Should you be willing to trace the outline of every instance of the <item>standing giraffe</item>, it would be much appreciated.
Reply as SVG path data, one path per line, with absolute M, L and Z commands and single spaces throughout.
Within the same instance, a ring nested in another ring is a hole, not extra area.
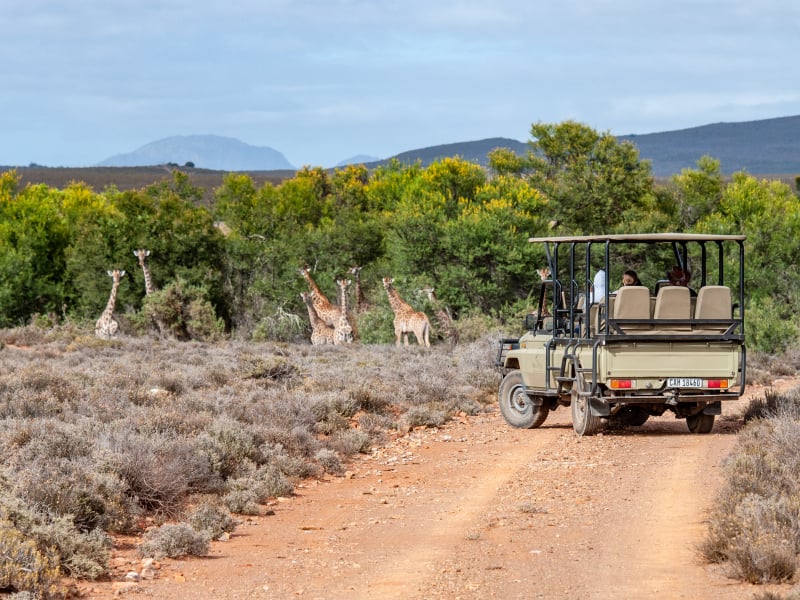
M 307 307 L 310 322 L 312 330 L 311 337 L 311 341 L 312 345 L 317 345 L 334 344 L 334 328 L 328 325 L 320 318 L 315 309 L 312 296 L 314 292 L 303 292 L 299 295 Z
M 424 288 L 423 290 L 427 295 L 434 307 L 436 318 L 440 328 L 452 346 L 457 344 L 459 340 L 459 335 L 448 309 L 442 306 L 435 294 L 435 288 Z
M 355 300 L 356 298 L 355 308 L 356 312 L 360 313 L 368 311 L 371 307 L 364 296 L 360 281 L 360 272 L 362 268 L 361 266 L 354 266 L 349 269 L 349 272 L 353 274 L 355 286 Z
M 335 327 L 341 315 L 341 311 L 339 307 L 331 303 L 312 278 L 308 266 L 300 267 L 300 273 L 306 280 L 311 290 L 312 294 L 313 305 L 320 319 L 330 326 Z M 355 318 L 352 312 L 348 311 L 347 316 L 352 332 L 354 339 L 359 337 Z
M 308 267 L 304 266 L 300 270 L 301 275 L 305 278 L 312 292 L 311 298 L 313 302 L 313 306 L 320 319 L 322 319 L 328 325 L 333 327 L 338 320 L 340 313 L 339 308 L 334 306 L 328 299 L 312 278 Z
M 385 276 L 382 281 L 388 297 L 390 305 L 395 315 L 393 323 L 396 337 L 396 345 L 400 346 L 402 337 L 405 345 L 409 346 L 408 334 L 413 332 L 417 339 L 419 345 L 430 346 L 430 323 L 425 313 L 416 311 L 400 297 L 399 293 L 393 288 L 393 279 Z
M 146 264 L 146 259 L 150 254 L 150 250 L 140 249 L 132 251 L 137 258 L 144 274 L 146 296 L 152 294 L 155 290 L 151 277 L 150 272 Z
M 96 323 L 95 333 L 97 337 L 104 339 L 111 339 L 118 331 L 119 327 L 119 323 L 114 317 L 114 311 L 119 284 L 121 279 L 125 274 L 125 270 L 110 270 L 106 272 L 111 277 L 113 282 L 110 296 L 105 309 Z
M 339 295 L 340 315 L 335 326 L 334 340 L 334 344 L 338 345 L 346 343 L 352 343 L 353 339 L 353 331 L 348 319 L 347 310 L 347 289 L 351 282 L 350 280 L 337 280 L 337 285 L 339 289 Z

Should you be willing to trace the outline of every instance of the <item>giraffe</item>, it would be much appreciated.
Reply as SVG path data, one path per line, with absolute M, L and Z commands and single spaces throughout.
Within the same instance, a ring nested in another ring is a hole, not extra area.
M 353 339 L 353 331 L 348 319 L 347 310 L 347 289 L 351 282 L 350 280 L 337 280 L 337 285 L 339 289 L 339 296 L 340 316 L 334 328 L 334 344 L 338 345 L 346 343 L 352 343 Z
M 321 320 L 314 307 L 313 297 L 313 292 L 303 292 L 299 295 L 307 307 L 312 330 L 311 337 L 311 341 L 312 345 L 317 345 L 334 344 L 334 328 L 328 325 Z
M 145 289 L 146 295 L 152 294 L 155 290 L 150 273 L 145 261 L 150 254 L 150 250 L 139 249 L 132 252 L 138 259 L 140 265 L 143 271 L 145 283 Z
M 300 267 L 300 273 L 306 280 L 311 290 L 314 308 L 320 318 L 329 326 L 334 327 L 338 321 L 341 314 L 341 309 L 337 306 L 332 304 L 325 295 L 312 278 L 308 266 Z M 354 339 L 358 339 L 358 332 L 355 317 L 349 310 L 347 315 L 352 331 Z
M 551 274 L 551 269 L 547 266 L 536 270 L 539 276 L 540 276 L 541 282 L 544 282 L 550 278 Z M 544 301 L 542 312 L 542 316 L 552 316 L 547 306 L 547 296 L 545 296 Z
M 118 331 L 119 327 L 119 323 L 114 317 L 114 311 L 119 284 L 121 279 L 125 274 L 124 270 L 112 270 L 107 271 L 113 282 L 110 296 L 105 309 L 100 317 L 97 321 L 95 331 L 96 336 L 104 339 L 111 339 Z
M 393 279 L 385 276 L 382 281 L 388 297 L 390 305 L 394 313 L 394 326 L 396 338 L 396 345 L 400 346 L 402 337 L 405 345 L 409 346 L 408 334 L 413 332 L 417 339 L 419 345 L 430 346 L 430 323 L 425 313 L 416 311 L 400 297 L 399 293 L 393 288 Z
M 310 288 L 312 293 L 311 297 L 313 301 L 313 306 L 319 318 L 325 322 L 329 326 L 333 327 L 338 320 L 340 315 L 340 310 L 331 303 L 312 278 L 308 267 L 304 266 L 300 270 L 301 275 L 305 278 Z
M 446 307 L 442 306 L 435 294 L 435 288 L 424 288 L 423 291 L 427 294 L 428 298 L 434 306 L 436 318 L 440 328 L 452 346 L 455 346 L 459 340 L 459 335 L 449 311 Z
M 364 297 L 360 282 L 360 272 L 362 268 L 361 266 L 354 266 L 349 269 L 349 272 L 353 274 L 355 286 L 355 295 L 356 303 L 355 308 L 357 313 L 367 312 L 371 307 Z

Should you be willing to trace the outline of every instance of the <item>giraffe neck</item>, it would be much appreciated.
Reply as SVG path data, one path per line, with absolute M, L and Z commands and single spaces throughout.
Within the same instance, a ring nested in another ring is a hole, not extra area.
M 400 297 L 398 292 L 394 289 L 391 284 L 386 287 L 389 302 L 391 307 L 395 313 L 400 312 L 408 311 L 412 310 L 410 306 Z
M 112 288 L 108 302 L 102 316 L 105 318 L 109 318 L 114 314 L 116 300 L 119 284 L 119 278 L 115 276 L 113 280 Z
M 317 299 L 329 304 L 328 300 L 321 290 L 317 285 L 311 276 L 307 268 L 303 268 L 301 271 L 303 276 L 306 280 L 309 286 L 315 293 Z
M 339 287 L 339 301 L 341 309 L 342 316 L 346 319 L 347 307 L 347 292 L 346 294 L 347 287 L 350 283 L 350 281 L 339 281 L 337 283 Z
M 146 295 L 150 295 L 154 292 L 154 288 L 149 270 L 146 265 L 142 262 L 142 267 L 145 281 Z
M 303 300 L 307 307 L 310 322 L 313 328 L 315 328 L 322 324 L 324 324 L 314 307 L 313 299 L 307 294 L 300 294 Z

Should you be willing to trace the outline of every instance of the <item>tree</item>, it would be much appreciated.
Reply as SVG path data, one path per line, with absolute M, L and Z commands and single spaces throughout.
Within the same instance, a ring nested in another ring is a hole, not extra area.
M 621 223 L 621 216 L 627 211 L 641 204 L 652 191 L 653 183 L 649 162 L 640 161 L 637 148 L 629 142 L 619 142 L 608 133 L 599 134 L 587 126 L 571 121 L 558 124 L 535 123 L 531 128 L 532 172 L 528 180 L 552 200 L 553 218 L 561 222 L 568 230 L 578 233 L 606 233 Z

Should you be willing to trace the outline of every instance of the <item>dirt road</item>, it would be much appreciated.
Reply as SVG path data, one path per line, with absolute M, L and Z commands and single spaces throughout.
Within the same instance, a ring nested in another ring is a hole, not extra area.
M 604 599 L 749 599 L 761 588 L 728 580 L 718 568 L 701 565 L 695 551 L 705 532 L 704 519 L 721 481 L 721 463 L 733 447 L 741 422 L 736 407 L 727 407 L 710 435 L 690 435 L 684 421 L 668 416 L 649 420 L 644 426 L 579 439 L 571 428 L 568 409 L 558 409 L 539 430 L 514 430 L 507 426 L 497 412 L 454 422 L 441 429 L 416 431 L 389 446 L 356 460 L 346 478 L 328 478 L 296 488 L 296 496 L 273 504 L 274 514 L 243 522 L 227 542 L 214 542 L 208 558 L 163 562 L 156 579 L 131 584 L 140 595 L 166 599 L 304 598 L 313 599 L 483 599 L 487 598 Z M 111 598 L 125 583 L 93 583 L 83 588 L 86 598 Z M 138 566 L 132 548 L 116 550 L 116 579 Z

